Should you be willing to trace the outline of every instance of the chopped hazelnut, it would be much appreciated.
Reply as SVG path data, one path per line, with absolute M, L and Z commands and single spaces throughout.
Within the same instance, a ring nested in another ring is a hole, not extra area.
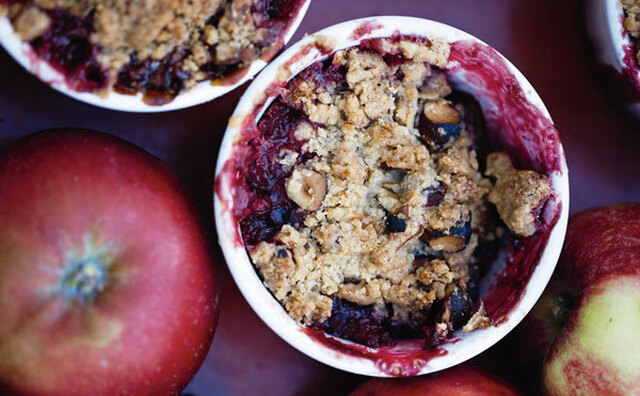
M 438 124 L 456 124 L 460 122 L 460 114 L 451 103 L 444 99 L 438 99 L 438 100 L 426 102 L 424 106 L 424 115 L 432 122 Z
M 446 232 L 435 230 L 428 231 L 423 235 L 422 239 L 430 244 L 428 245 L 435 250 L 440 251 L 440 250 L 451 253 L 460 251 L 466 246 L 470 239 L 471 235 L 471 225 L 470 220 L 466 222 L 457 224 L 457 225 Z
M 286 182 L 286 192 L 288 197 L 303 209 L 310 211 L 317 211 L 321 206 L 327 191 L 327 185 L 326 178 L 318 172 L 305 168 L 297 168 Z

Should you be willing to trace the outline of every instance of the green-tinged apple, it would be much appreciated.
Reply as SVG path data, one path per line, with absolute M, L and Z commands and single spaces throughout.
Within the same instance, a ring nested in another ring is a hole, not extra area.
M 90 131 L 54 130 L 31 135 L 12 144 L 0 154 L 0 394 L 37 395 L 170 395 L 179 393 L 198 370 L 212 341 L 218 314 L 218 280 L 210 245 L 197 212 L 178 179 L 159 159 L 120 139 Z
M 623 204 L 590 210 L 571 217 L 562 254 L 558 266 L 550 284 L 530 314 L 518 328 L 516 336 L 522 348 L 521 353 L 530 372 L 541 372 L 543 392 L 549 395 L 640 395 L 640 204 Z
M 374 379 L 365 383 L 350 394 L 350 396 L 422 396 L 427 395 L 450 396 L 517 396 L 522 394 L 514 388 L 500 379 L 473 366 L 464 364 L 434 374 L 418 377 L 398 379 Z

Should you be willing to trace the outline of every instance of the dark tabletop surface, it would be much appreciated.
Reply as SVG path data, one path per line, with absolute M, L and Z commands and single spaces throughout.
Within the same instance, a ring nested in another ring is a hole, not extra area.
M 490 44 L 513 62 L 531 82 L 546 104 L 559 130 L 566 152 L 570 174 L 572 214 L 587 208 L 608 204 L 640 200 L 640 121 L 628 116 L 607 92 L 594 65 L 584 27 L 582 1 L 575 0 L 312 0 L 311 7 L 292 42 L 309 33 L 348 19 L 379 15 L 404 15 L 427 18 L 446 23 L 466 31 Z M 81 103 L 56 92 L 26 72 L 0 49 L 0 147 L 21 136 L 42 129 L 67 126 L 89 128 L 115 134 L 145 148 L 168 163 L 186 183 L 207 216 L 208 226 L 212 228 L 212 183 L 217 150 L 229 118 L 246 85 L 215 101 L 189 109 L 166 113 L 142 115 L 105 110 Z M 218 259 L 224 284 L 221 314 L 216 336 L 206 361 L 187 390 L 196 396 L 249 394 L 288 395 L 344 394 L 363 381 L 362 377 L 341 372 L 314 361 L 288 345 L 266 327 L 242 298 L 229 275 L 219 250 Z M 481 363 L 495 359 L 499 346 L 475 359 Z

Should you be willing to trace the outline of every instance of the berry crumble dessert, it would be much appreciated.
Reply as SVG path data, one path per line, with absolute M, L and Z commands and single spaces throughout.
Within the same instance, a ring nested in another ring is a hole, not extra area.
M 530 236 L 539 231 L 539 212 L 552 193 L 548 175 L 515 167 L 507 153 L 490 151 L 486 142 L 484 119 L 479 105 L 471 95 L 453 89 L 444 70 L 451 50 L 443 40 L 396 34 L 392 37 L 362 40 L 359 46 L 340 50 L 314 63 L 286 83 L 281 94 L 272 101 L 252 129 L 251 136 L 236 149 L 234 175 L 237 184 L 234 196 L 234 212 L 244 244 L 262 281 L 294 320 L 339 338 L 370 347 L 390 346 L 402 339 L 425 338 L 425 348 L 434 348 L 446 341 L 456 329 L 466 332 L 491 326 L 478 290 L 480 281 L 498 255 L 502 241 L 509 235 Z
M 305 0 L 107 0 L 0 0 L 0 16 L 7 15 L 16 33 L 21 40 L 29 43 L 37 57 L 45 61 L 64 75 L 66 83 L 71 89 L 82 92 L 107 93 L 111 89 L 121 93 L 132 94 L 143 93 L 143 100 L 150 105 L 161 105 L 169 102 L 183 90 L 191 88 L 199 81 L 210 80 L 215 84 L 231 84 L 246 71 L 251 63 L 258 58 L 269 59 L 283 46 L 283 35 Z

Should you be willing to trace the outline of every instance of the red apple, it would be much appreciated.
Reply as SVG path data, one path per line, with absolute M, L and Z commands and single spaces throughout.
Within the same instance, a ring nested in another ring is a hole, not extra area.
M 210 247 L 199 218 L 182 185 L 165 164 L 142 150 L 120 139 L 89 131 L 56 130 L 42 132 L 17 141 L 0 154 L 0 393 L 32 395 L 175 395 L 188 383 L 203 361 L 213 337 L 218 311 L 218 281 Z
M 507 383 L 470 365 L 460 365 L 441 372 L 427 376 L 399 379 L 374 379 L 365 383 L 349 395 L 352 396 L 422 396 L 427 395 L 450 396 L 499 396 L 522 395 Z
M 640 394 L 640 280 L 640 204 L 624 204 L 590 210 L 571 217 L 563 250 L 556 272 L 542 297 L 517 331 L 522 347 L 522 355 L 527 355 L 530 371 L 541 371 L 543 392 L 552 395 L 591 394 Z

